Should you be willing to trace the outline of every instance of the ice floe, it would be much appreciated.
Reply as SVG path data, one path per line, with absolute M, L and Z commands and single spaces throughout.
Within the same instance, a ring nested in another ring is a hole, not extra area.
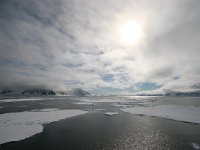
M 18 98 L 8 99 L 4 99 L 0 100 L 0 102 L 14 102 L 27 101 L 32 101 L 45 100 L 59 99 L 63 99 L 64 98 L 59 98 L 55 97 L 57 98 L 53 97 L 49 98 L 50 97 L 45 97 L 43 98 Z
M 43 131 L 43 127 L 42 124 L 44 124 L 57 121 L 63 119 L 80 115 L 87 113 L 87 111 L 79 110 L 68 110 L 48 109 L 40 109 L 42 110 L 37 110 L 25 112 L 11 113 L 1 114 L 0 117 L 0 144 L 1 144 L 12 141 L 18 141 L 29 137 L 35 134 L 39 133 Z
M 114 115 L 118 115 L 120 113 L 118 112 L 106 112 L 105 115 L 110 116 Z
M 196 150 L 200 150 L 200 145 L 196 143 L 191 143 L 191 146 Z
M 136 107 L 122 108 L 121 110 L 125 112 L 131 113 L 132 114 L 145 115 L 159 117 L 175 120 L 179 121 L 195 123 L 200 123 L 200 107 L 189 106 L 171 105 L 156 105 L 158 106 L 142 107 Z
M 132 99 L 128 99 L 119 97 L 111 98 L 113 97 L 109 98 L 95 97 L 89 97 L 91 98 L 87 97 L 88 98 L 77 98 L 75 99 L 83 102 L 96 103 L 108 103 L 119 102 L 123 102 L 134 101 Z
M 22 99 L 4 99 L 0 100 L 0 102 L 14 102 L 27 101 L 33 101 L 40 100 L 44 100 L 44 97 L 43 99 L 41 98 L 25 98 L 27 99 L 24 98 Z
M 148 106 L 153 102 L 145 101 L 135 101 L 131 102 L 122 102 L 112 103 L 111 106 L 121 108 L 133 107 L 138 106 Z
M 90 102 L 77 102 L 72 104 L 85 105 L 94 105 L 94 103 Z
M 149 105 L 153 102 L 157 100 L 155 98 L 151 99 L 153 98 L 141 98 L 143 99 L 136 98 L 138 99 L 131 97 L 132 98 L 126 97 L 85 97 L 83 98 L 78 98 L 74 99 L 82 102 L 79 102 L 79 104 L 84 103 L 82 104 L 98 103 L 109 103 L 113 106 L 116 107 L 120 107 L 120 108 L 124 107 L 128 107 L 128 106 L 132 107 L 133 105 L 136 106 L 136 105 L 139 106 Z
M 108 109 L 106 109 L 95 109 L 95 111 L 104 111 Z

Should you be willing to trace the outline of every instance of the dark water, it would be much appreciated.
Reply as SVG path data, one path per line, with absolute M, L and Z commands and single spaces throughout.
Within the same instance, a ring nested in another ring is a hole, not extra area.
M 7 107 L 8 112 L 13 112 L 17 106 L 28 104 L 28 108 L 19 108 L 22 109 L 48 108 L 73 109 L 92 109 L 88 114 L 66 119 L 45 125 L 43 132 L 21 141 L 7 143 L 0 146 L 0 150 L 147 150 L 193 150 L 191 143 L 200 143 L 200 125 L 196 125 L 154 117 L 132 115 L 122 112 L 118 115 L 110 116 L 103 115 L 107 111 L 120 111 L 107 104 L 103 103 L 95 106 L 87 106 L 73 105 L 71 99 L 65 100 L 55 100 L 27 102 L 19 102 L 10 104 L 6 103 L 0 105 L 8 106 Z M 106 108 L 106 111 L 95 111 L 96 108 Z M 7 110 L 1 110 L 1 113 L 5 113 Z M 24 110 L 16 110 L 20 112 Z

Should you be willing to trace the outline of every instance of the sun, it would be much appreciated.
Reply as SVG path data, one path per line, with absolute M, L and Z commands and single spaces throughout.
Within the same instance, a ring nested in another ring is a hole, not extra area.
M 128 45 L 132 45 L 136 43 L 141 39 L 142 35 L 142 29 L 140 24 L 135 21 L 131 21 L 133 20 L 129 21 L 123 24 L 122 25 L 120 28 L 120 38 L 122 42 L 123 43 Z

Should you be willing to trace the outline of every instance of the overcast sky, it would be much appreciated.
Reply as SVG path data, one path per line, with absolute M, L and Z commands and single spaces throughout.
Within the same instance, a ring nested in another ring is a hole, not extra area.
M 98 0 L 1 0 L 0 9 L 0 89 L 19 89 L 36 88 L 61 89 L 82 88 L 91 92 L 98 93 L 127 93 L 149 91 L 161 92 L 172 91 L 195 91 L 200 89 L 200 1 L 194 0 Z M 128 44 L 119 36 L 118 32 L 122 25 L 133 19 L 140 27 L 142 31 L 142 35 L 138 41 L 133 44 Z

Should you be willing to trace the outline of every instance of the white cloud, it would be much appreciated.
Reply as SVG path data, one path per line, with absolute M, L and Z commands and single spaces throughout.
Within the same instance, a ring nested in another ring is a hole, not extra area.
M 40 1 L 17 1 L 13 0 L 8 2 L 4 1 L 1 6 L 0 24 L 1 28 L 0 53 L 1 88 L 18 87 L 35 87 L 39 86 L 51 88 L 59 88 L 63 89 L 67 88 L 80 87 L 88 89 L 92 89 L 98 87 L 110 87 L 124 89 L 135 86 L 139 83 L 152 82 L 161 86 L 160 90 L 192 90 L 195 85 L 199 85 L 199 76 L 200 70 L 198 65 L 199 61 L 199 46 L 200 32 L 198 26 L 200 22 L 199 16 L 200 12 L 198 1 L 169 0 L 164 2 L 160 0 L 146 1 L 142 0 L 138 1 L 107 0 L 85 1 L 78 0 Z M 132 46 L 127 46 L 119 41 L 118 33 L 118 29 L 122 23 L 131 19 L 137 20 L 144 32 L 144 37 L 136 44 Z M 108 82 L 102 79 L 101 74 L 113 74 L 113 80 Z M 65 84 L 65 80 L 79 81 L 82 84 Z

